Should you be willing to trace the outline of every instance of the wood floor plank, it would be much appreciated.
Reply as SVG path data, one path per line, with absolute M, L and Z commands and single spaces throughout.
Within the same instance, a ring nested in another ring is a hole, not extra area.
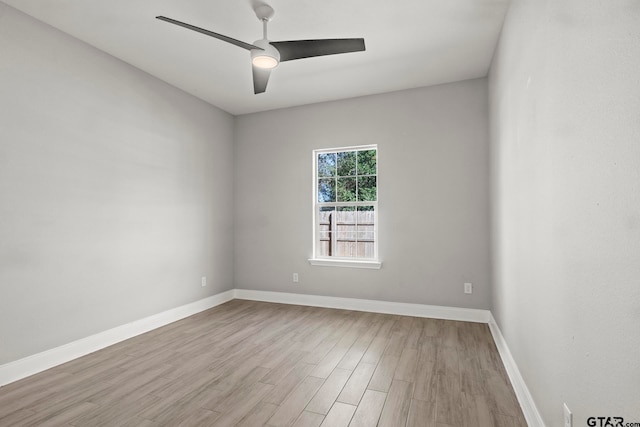
M 62 409 L 84 401 L 90 401 L 92 397 L 105 391 L 113 389 L 114 385 L 108 382 L 97 381 L 93 382 L 87 372 L 82 374 L 82 381 L 75 383 L 73 387 L 67 387 L 59 388 L 56 393 L 44 399 L 31 403 L 28 407 L 34 411 L 44 413 L 49 412 L 51 408 Z
M 316 413 L 326 415 L 329 411 L 352 374 L 352 371 L 335 368 L 330 375 L 304 410 Z
M 291 355 L 299 351 L 292 347 L 293 342 L 289 338 L 281 340 L 275 341 L 265 347 L 258 353 L 262 358 L 261 366 L 272 370 L 288 360 Z
M 20 427 L 41 425 L 147 427 L 217 425 L 261 426 L 266 424 L 308 426 L 331 425 L 369 426 L 480 427 L 525 427 L 526 423 L 488 326 L 483 324 L 250 301 L 234 300 L 229 302 L 0 388 L 0 426 Z
M 137 416 L 138 413 L 159 400 L 159 397 L 149 395 L 137 400 L 133 402 L 125 402 L 117 401 L 113 402 L 109 405 L 100 406 L 73 420 L 69 424 L 80 427 L 97 427 L 123 424 L 128 420 Z
M 288 354 L 286 359 L 282 360 L 277 366 L 270 370 L 269 374 L 264 377 L 261 382 L 275 385 L 290 373 L 295 367 L 302 358 L 308 355 L 308 353 L 298 350 L 294 350 Z
M 232 371 L 227 375 L 212 382 L 212 386 L 217 389 L 225 391 L 232 391 L 239 387 L 250 385 L 262 380 L 270 371 L 270 369 L 258 366 L 258 358 L 254 359 L 250 359 L 248 363 Z
M 35 406 L 54 399 L 57 394 L 67 392 L 75 388 L 88 381 L 85 376 L 66 375 L 62 381 L 50 383 L 47 387 L 38 387 L 31 389 L 28 393 L 23 393 L 18 390 L 10 393 L 8 399 L 3 399 L 1 395 L 2 404 L 0 407 L 0 420 L 10 415 L 15 411 L 19 411 L 23 409 L 31 409 Z M 0 391 L 4 390 L 3 386 Z
M 412 321 L 408 336 L 405 342 L 405 348 L 410 349 L 419 350 L 421 345 L 421 339 L 424 329 L 424 325 L 420 318 L 412 318 Z
M 367 388 L 378 391 L 387 392 L 391 385 L 397 365 L 399 361 L 399 357 L 394 355 L 384 355 L 378 364 Z
M 495 413 L 517 418 L 523 415 L 520 409 L 513 389 L 508 381 L 504 379 L 501 375 L 492 370 L 485 370 L 483 373 L 486 389 L 491 393 L 488 393 L 488 401 L 492 409 Z
M 171 366 L 168 362 L 170 359 L 174 358 L 176 353 L 172 351 L 161 351 L 160 354 L 142 358 L 131 357 L 127 362 L 120 364 L 115 372 L 109 373 L 105 372 L 104 381 L 107 381 L 113 384 L 121 384 L 129 379 L 131 375 L 143 375 L 147 372 L 155 369 L 162 365 Z M 172 366 L 172 368 L 163 373 L 162 376 L 170 377 L 176 366 Z M 96 379 L 95 372 L 91 371 L 91 376 Z
M 408 333 L 407 331 L 400 331 L 398 332 L 393 332 L 386 348 L 385 347 L 384 355 L 388 355 L 395 356 L 399 358 L 404 348 Z
M 221 399 L 214 398 L 201 405 L 204 408 L 225 414 L 234 410 L 234 408 L 238 406 L 239 402 L 248 400 L 251 396 L 255 397 L 257 391 L 261 401 L 265 397 L 273 390 L 274 386 L 269 384 L 265 384 L 261 382 L 254 381 L 250 381 L 237 387 L 227 394 L 225 398 Z M 258 367 L 258 371 L 265 369 L 265 368 Z
M 335 346 L 342 347 L 351 348 L 351 347 L 362 333 L 366 330 L 366 326 L 362 326 L 358 325 L 356 320 L 347 331 L 340 339 Z
M 23 421 L 32 417 L 37 414 L 34 411 L 26 409 L 19 409 L 0 417 L 0 425 L 5 426 L 9 426 L 24 425 Z
M 441 374 L 454 375 L 459 375 L 459 360 L 458 351 L 456 348 L 443 346 L 439 346 L 436 350 L 436 365 L 437 373 Z
M 160 365 L 160 366 L 148 371 L 141 375 L 139 375 L 122 384 L 112 386 L 100 392 L 96 393 L 87 400 L 98 405 L 104 405 L 115 400 L 136 399 L 150 394 L 169 384 L 171 380 L 162 376 L 168 370 L 166 365 Z
M 462 412 L 463 424 L 466 427 L 497 427 L 497 422 L 490 409 L 489 403 L 486 400 L 485 396 L 469 394 L 462 392 L 461 397 L 463 408 Z
M 358 406 L 350 424 L 349 427 L 376 427 L 385 403 L 387 393 L 380 392 L 372 390 L 366 390 Z
M 367 350 L 360 361 L 364 363 L 377 364 L 381 357 L 388 343 L 389 339 L 385 337 L 375 337 L 367 349 Z
M 155 401 L 138 412 L 136 416 L 154 421 L 162 425 L 177 424 L 190 416 L 195 411 L 201 409 L 210 409 L 206 407 L 208 402 L 212 400 L 212 396 L 218 396 L 218 400 L 222 400 L 226 393 L 209 387 L 205 387 L 196 389 L 184 396 L 180 397 L 165 397 Z
M 493 414 L 495 422 L 496 422 L 495 427 L 528 427 L 528 424 L 525 422 L 518 422 L 516 418 L 503 415 L 499 414 Z
M 384 315 L 384 319 L 376 335 L 376 337 L 387 339 L 391 337 L 393 327 L 399 318 L 389 315 Z
M 440 339 L 432 337 L 426 336 L 425 337 L 424 332 L 420 342 L 420 347 L 419 349 L 422 357 L 426 360 L 430 360 L 435 362 L 437 359 L 437 351 L 440 346 Z
M 460 388 L 460 379 L 458 374 L 449 374 L 437 373 L 436 415 L 436 419 L 438 423 L 457 425 L 462 425 L 462 404 Z
M 415 318 L 408 316 L 397 316 L 396 321 L 392 330 L 393 333 L 398 333 L 403 336 L 407 336 L 414 322 Z
M 262 402 L 254 407 L 237 425 L 237 427 L 260 427 L 266 424 L 268 420 L 275 412 L 278 408 L 278 405 Z
M 290 347 L 294 343 L 293 338 L 296 334 L 293 330 L 295 326 L 283 318 L 285 316 L 278 316 L 274 313 L 275 318 L 278 320 L 260 334 L 251 338 L 251 343 L 258 345 L 265 345 L 268 347 L 272 345 L 277 346 L 284 342 L 288 342 Z
M 88 402 L 80 402 L 66 407 L 62 407 L 58 410 L 54 412 L 48 411 L 35 413 L 34 415 L 21 421 L 12 425 L 52 426 L 64 425 L 100 407 L 98 405 Z M 4 423 L 0 422 L 0 425 L 5 425 Z
M 221 413 L 220 417 L 216 419 L 215 424 L 218 427 L 230 427 L 234 426 L 239 422 L 253 410 L 273 387 L 274 385 L 258 383 L 248 388 L 247 388 L 245 393 L 234 398 L 234 404 L 227 407 L 225 411 Z
M 332 337 L 327 336 L 322 340 L 320 344 L 308 351 L 308 355 L 303 359 L 305 363 L 312 364 L 316 365 L 320 363 L 325 356 L 334 348 L 339 340 L 338 338 Z
M 292 348 L 296 350 L 302 351 L 307 353 L 316 352 L 320 349 L 324 349 L 328 350 L 337 344 L 338 340 L 336 337 L 331 337 L 332 329 L 330 325 L 322 325 L 324 326 L 319 326 L 314 330 L 309 331 L 302 336 L 297 336 L 296 343 Z M 313 360 L 316 363 L 320 360 Z
M 114 368 L 125 365 L 130 361 L 135 359 L 135 357 L 121 354 L 121 356 L 116 358 L 109 357 L 109 352 L 108 350 L 95 357 L 85 356 L 79 359 L 70 362 L 54 369 L 60 369 L 61 371 L 76 375 L 81 375 L 87 372 L 91 372 L 92 376 Z
M 268 424 L 275 427 L 288 426 L 292 424 L 300 415 L 313 397 L 325 381 L 323 379 L 311 376 L 308 376 L 296 387 L 282 403 L 273 416 L 269 419 Z
M 337 366 L 348 350 L 348 348 L 340 347 L 336 346 L 322 359 L 310 375 L 315 377 L 322 378 L 327 378 L 331 373 Z
M 373 339 L 373 336 L 368 335 L 364 335 L 360 336 L 349 349 L 343 358 L 337 366 L 338 368 L 350 370 L 354 370 L 358 364 L 361 360 L 370 344 Z
M 481 395 L 486 394 L 485 384 L 480 363 L 478 358 L 475 352 L 471 350 L 458 350 L 460 375 L 461 379 L 461 392 L 473 395 Z
M 413 399 L 412 398 L 409 410 L 409 414 L 406 427 L 436 427 L 436 401 L 424 401 Z
M 220 415 L 219 413 L 205 409 L 199 408 L 189 413 L 185 418 L 176 420 L 176 427 L 198 427 L 206 425 L 212 425 L 214 422 Z M 159 424 L 151 422 L 155 425 L 159 425 Z
M 421 319 L 423 326 L 423 337 L 437 337 L 440 333 L 441 325 L 443 325 L 444 321 L 440 319 L 423 318 Z
M 396 379 L 411 382 L 415 376 L 416 372 L 418 357 L 418 349 L 405 348 L 402 352 L 399 362 L 394 374 L 394 379 Z
M 376 367 L 374 364 L 360 363 L 353 372 L 347 383 L 336 400 L 341 402 L 353 405 L 358 405 L 367 388 L 367 387 Z
M 7 409 L 10 401 L 16 401 L 21 400 L 39 390 L 44 390 L 49 389 L 52 384 L 58 384 L 72 377 L 72 374 L 59 370 L 63 366 L 68 365 L 66 364 L 12 383 L 0 387 L 0 417 L 4 416 L 8 413 Z
M 389 390 L 378 425 L 380 427 L 391 427 L 404 426 L 408 417 L 411 399 L 413 384 L 405 381 L 394 380 Z
M 476 353 L 480 362 L 482 370 L 493 371 L 500 374 L 504 379 L 508 380 L 508 377 L 504 371 L 504 367 L 501 360 L 497 349 L 489 347 L 489 348 L 478 349 Z
M 208 386 L 219 378 L 219 374 L 205 370 L 202 372 L 194 372 L 187 376 L 173 380 L 164 386 L 153 392 L 154 396 L 176 399 L 183 397 L 196 389 L 202 388 Z
M 444 347 L 450 347 L 458 349 L 462 347 L 461 341 L 459 337 L 458 330 L 458 322 L 450 321 L 443 324 L 440 335 L 442 339 L 440 344 Z
M 320 427 L 347 427 L 349 424 L 353 416 L 357 406 L 346 404 L 340 402 L 336 402 L 332 407 Z
M 312 365 L 301 362 L 284 378 L 276 385 L 268 396 L 263 401 L 280 405 L 293 389 L 309 375 L 316 365 Z
M 319 427 L 322 423 L 325 417 L 324 415 L 314 413 L 306 411 L 303 411 L 299 418 L 296 421 L 293 427 Z
M 426 349 L 424 348 L 420 350 L 416 370 L 416 374 L 414 379 L 415 383 L 413 397 L 415 399 L 426 401 L 435 401 L 437 392 L 437 378 L 435 357 L 432 357 L 435 353 L 434 349 Z

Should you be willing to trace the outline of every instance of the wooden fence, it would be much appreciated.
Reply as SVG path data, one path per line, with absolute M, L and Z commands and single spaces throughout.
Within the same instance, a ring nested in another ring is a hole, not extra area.
M 319 213 L 319 241 L 319 256 L 353 257 L 366 258 L 375 258 L 375 211 L 337 211 L 323 211 Z

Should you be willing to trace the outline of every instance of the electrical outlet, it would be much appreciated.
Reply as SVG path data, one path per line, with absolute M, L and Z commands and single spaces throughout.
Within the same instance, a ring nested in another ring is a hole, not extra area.
M 464 283 L 464 293 L 467 294 L 472 294 L 473 290 L 473 286 L 472 283 Z
M 299 277 L 298 273 L 293 273 L 293 281 L 294 283 L 298 283 L 299 281 Z
M 565 402 L 563 405 L 564 411 L 564 427 L 571 427 L 573 426 L 572 419 L 572 413 L 569 409 Z
M 207 285 L 207 280 L 206 276 L 202 276 L 201 279 L 201 286 L 204 287 Z

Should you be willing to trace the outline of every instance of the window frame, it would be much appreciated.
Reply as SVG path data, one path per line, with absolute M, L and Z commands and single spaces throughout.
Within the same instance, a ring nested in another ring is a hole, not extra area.
M 313 230 L 312 257 L 308 260 L 311 265 L 322 266 L 347 267 L 375 269 L 380 269 L 382 264 L 379 258 L 378 248 L 379 246 L 378 229 L 379 223 L 379 211 L 378 207 L 379 197 L 379 182 L 378 178 L 379 168 L 379 153 L 377 144 L 368 144 L 364 145 L 330 148 L 318 149 L 312 150 L 312 222 Z M 321 177 L 318 176 L 318 158 L 320 154 L 345 152 L 352 151 L 367 151 L 370 150 L 376 150 L 376 168 L 375 172 L 376 180 L 376 201 L 320 202 L 318 200 L 318 182 Z M 326 256 L 319 256 L 317 242 L 319 241 L 320 227 L 318 211 L 321 206 L 339 207 L 364 206 L 374 206 L 374 257 L 369 258 Z

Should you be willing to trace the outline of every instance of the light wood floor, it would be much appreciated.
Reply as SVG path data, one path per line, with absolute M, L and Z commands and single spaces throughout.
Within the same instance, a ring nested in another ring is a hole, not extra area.
M 487 326 L 481 324 L 235 300 L 223 305 L 126 341 L 31 377 L 0 388 L 0 426 L 264 426 L 406 426 L 463 427 L 527 426 Z

